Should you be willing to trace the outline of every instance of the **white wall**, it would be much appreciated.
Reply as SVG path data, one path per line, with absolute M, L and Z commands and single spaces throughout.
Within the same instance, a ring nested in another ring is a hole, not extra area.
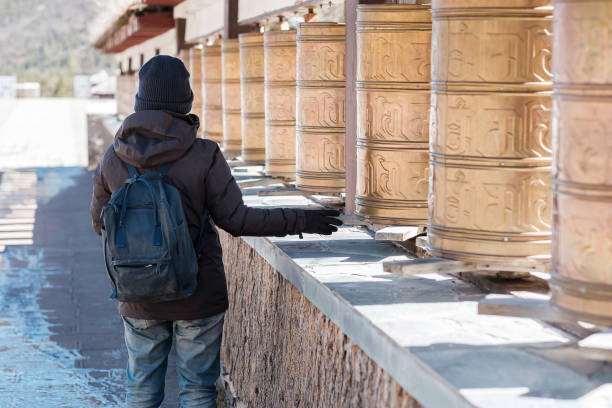
M 0 98 L 16 98 L 16 93 L 17 77 L 15 76 L 0 76 Z
M 251 0 L 239 0 L 238 20 L 240 21 L 252 18 L 265 13 L 278 9 L 292 6 L 304 2 L 301 0 Z M 322 3 L 326 3 L 328 0 L 323 0 Z
M 160 54 L 171 55 L 177 55 L 177 49 L 176 30 L 172 29 L 158 36 L 152 38 L 138 45 L 129 48 L 117 55 L 117 61 L 122 63 L 123 70 L 127 70 L 129 58 L 132 57 L 132 69 L 136 71 L 140 68 L 140 55 L 143 54 L 145 63 L 151 58 L 156 55 L 156 49 L 160 49 Z
M 174 7 L 174 18 L 186 18 L 186 27 L 185 40 L 188 42 L 195 42 L 203 39 L 203 36 L 207 35 L 215 31 L 222 30 L 224 23 L 224 0 L 187 0 Z

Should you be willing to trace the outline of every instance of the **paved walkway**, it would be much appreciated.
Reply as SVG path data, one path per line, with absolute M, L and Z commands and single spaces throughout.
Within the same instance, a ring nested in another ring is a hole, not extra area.
M 108 299 L 110 291 L 103 265 L 99 239 L 91 230 L 88 208 L 91 191 L 91 174 L 85 169 L 87 156 L 82 149 L 87 143 L 85 127 L 71 125 L 70 121 L 86 123 L 84 109 L 79 113 L 66 106 L 76 106 L 78 101 L 60 100 L 58 108 L 51 100 L 35 107 L 66 115 L 75 115 L 68 119 L 64 115 L 56 121 L 49 116 L 42 122 L 24 127 L 21 142 L 15 140 L 7 131 L 13 132 L 15 123 L 25 123 L 29 111 L 13 106 L 11 115 L 0 117 L 0 166 L 5 168 L 0 170 L 0 311 L 0 407 L 114 407 L 123 405 L 125 352 L 122 334 L 122 322 L 116 311 L 116 303 Z M 166 406 L 176 406 L 176 372 L 169 368 Z M 46 138 L 68 146 L 63 152 Z M 46 167 L 71 164 L 79 164 L 75 167 Z M 7 152 L 14 156 L 6 162 Z

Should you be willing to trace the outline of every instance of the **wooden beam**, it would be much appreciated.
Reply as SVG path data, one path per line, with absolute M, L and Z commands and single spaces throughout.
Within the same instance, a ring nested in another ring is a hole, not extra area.
M 383 271 L 392 273 L 403 276 L 410 276 L 422 274 L 437 273 L 452 273 L 463 272 L 471 270 L 474 264 L 464 263 L 466 262 L 445 259 L 441 258 L 427 258 L 407 259 L 403 256 L 402 259 L 383 262 Z
M 261 191 L 258 192 L 258 196 L 262 197 L 263 196 L 299 196 L 303 195 L 301 191 L 298 190 L 294 187 L 279 187 Z
M 376 231 L 375 236 L 376 241 L 397 241 L 402 242 L 416 237 L 424 232 L 424 228 L 416 226 L 389 226 Z
M 251 179 L 241 180 L 237 182 L 238 186 L 241 188 L 258 187 L 262 187 L 275 184 L 282 184 L 282 181 L 276 179 L 264 178 L 253 178 Z
M 384 271 L 390 272 L 406 276 L 429 273 L 455 273 L 466 272 L 493 273 L 497 275 L 501 272 L 510 276 L 517 272 L 548 272 L 551 264 L 520 259 L 513 261 L 506 261 L 502 263 L 474 262 L 460 261 L 441 258 L 433 258 L 411 259 L 403 258 L 405 259 L 396 260 L 383 263 Z
M 346 39 L 345 70 L 346 79 L 345 112 L 346 125 L 345 132 L 345 167 L 346 171 L 345 206 L 345 214 L 349 215 L 355 212 L 356 179 L 357 163 L 356 157 L 357 123 L 356 69 L 357 63 L 356 26 L 358 0 L 345 0 L 345 17 Z

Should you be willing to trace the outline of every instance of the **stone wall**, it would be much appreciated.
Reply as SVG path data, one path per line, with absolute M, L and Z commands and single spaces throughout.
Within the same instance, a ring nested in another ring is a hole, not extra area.
M 393 378 L 378 366 L 330 320 L 301 294 L 298 290 L 273 268 L 245 242 L 220 231 L 229 290 L 230 307 L 226 317 L 222 355 L 224 367 L 240 401 L 250 407 L 387 407 L 410 408 L 421 407 Z

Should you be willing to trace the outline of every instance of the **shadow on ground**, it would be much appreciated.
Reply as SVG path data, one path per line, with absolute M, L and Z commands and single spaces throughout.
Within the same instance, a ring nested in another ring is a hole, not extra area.
M 0 321 L 0 357 L 3 366 L 0 375 L 0 407 L 38 406 L 45 407 L 72 407 L 123 406 L 126 356 L 121 317 L 117 314 L 117 303 L 109 299 L 109 284 L 103 264 L 99 237 L 92 231 L 88 207 L 91 194 L 91 173 L 82 168 L 49 168 L 18 171 L 36 177 L 37 183 L 18 193 L 36 199 L 36 207 L 32 245 L 7 246 L 6 251 L 0 254 L 0 307 L 3 311 Z M 166 407 L 177 407 L 177 382 L 172 355 L 167 377 Z M 16 194 L 12 194 L 6 200 L 14 202 Z M 7 203 L 0 202 L 0 207 L 7 207 Z M 9 221 L 10 215 L 0 214 Z

